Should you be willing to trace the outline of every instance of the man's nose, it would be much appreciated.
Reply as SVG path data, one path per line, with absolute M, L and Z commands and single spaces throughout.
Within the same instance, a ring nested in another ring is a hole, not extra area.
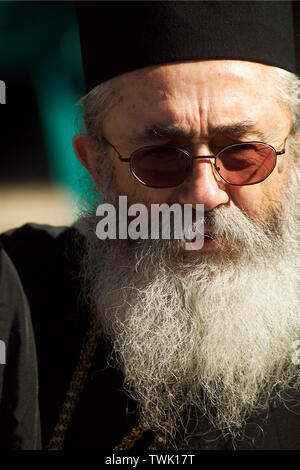
M 220 205 L 228 203 L 229 199 L 229 196 L 226 190 L 228 185 L 217 175 L 213 166 L 214 162 L 214 158 L 199 158 L 193 160 L 192 170 L 184 182 L 178 188 L 178 202 L 182 204 L 192 204 L 194 208 L 196 204 L 204 204 L 204 211 L 208 211 Z M 199 156 L 206 156 L 211 154 L 206 146 L 204 147 L 206 148 L 198 149 L 198 153 L 193 154 Z

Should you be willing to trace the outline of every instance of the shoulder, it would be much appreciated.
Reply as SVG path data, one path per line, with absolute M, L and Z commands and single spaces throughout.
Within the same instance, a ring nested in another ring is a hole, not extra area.
M 31 224 L 27 224 L 21 227 L 5 232 L 0 235 L 0 240 L 6 251 L 16 266 L 18 270 L 21 263 L 29 260 L 30 258 L 30 264 L 35 263 L 41 265 L 47 262 L 55 250 L 71 248 L 72 243 L 74 243 L 79 234 L 77 229 L 70 227 L 56 227 L 45 225 Z
M 35 331 L 47 328 L 54 330 L 69 322 L 70 317 L 75 321 L 82 312 L 82 306 L 79 301 L 81 288 L 80 283 L 80 268 L 83 246 L 83 237 L 77 229 L 72 227 L 55 227 L 29 224 L 5 233 L 0 236 L 0 241 L 11 259 L 20 277 L 21 283 L 29 302 Z
M 8 345 L 12 330 L 19 329 L 20 323 L 26 324 L 30 318 L 29 313 L 28 303 L 25 295 L 18 275 L 14 265 L 0 244 L 0 315 L 1 335 L 1 339 Z
M 82 237 L 78 230 L 72 227 L 54 227 L 46 225 L 27 224 L 19 228 L 1 234 L 0 241 L 15 266 L 21 281 L 23 287 L 31 305 L 39 302 L 40 298 L 51 292 L 51 287 L 56 286 L 56 293 L 58 294 L 57 288 L 61 285 L 69 286 L 72 278 L 78 276 L 80 261 L 82 246 L 83 248 Z

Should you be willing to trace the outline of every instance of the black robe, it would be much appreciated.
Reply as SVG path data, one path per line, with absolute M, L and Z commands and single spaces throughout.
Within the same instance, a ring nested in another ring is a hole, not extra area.
M 0 330 L 1 350 L 0 379 L 0 450 L 25 450 L 40 449 L 41 443 L 38 396 L 37 364 L 35 345 L 28 302 L 24 293 L 17 273 L 11 261 L 0 245 Z
M 75 228 L 57 228 L 30 224 L 2 235 L 1 240 L 17 269 L 30 304 L 36 341 L 39 375 L 39 397 L 43 445 L 47 444 L 57 422 L 70 380 L 77 363 L 84 333 L 87 329 L 89 309 L 80 295 L 80 281 L 78 274 L 81 247 L 83 246 L 81 236 Z M 135 402 L 127 396 L 123 388 L 123 378 L 121 372 L 107 365 L 107 356 L 110 346 L 102 339 L 98 345 L 84 390 L 65 437 L 63 449 L 99 449 L 112 450 L 131 430 L 138 420 Z M 244 440 L 236 445 L 236 449 L 293 450 L 300 450 L 300 405 L 294 405 L 300 398 L 300 393 L 291 397 L 290 406 L 279 406 L 270 410 L 267 418 L 261 417 L 253 419 L 263 430 L 254 441 Z M 233 448 L 230 439 L 221 439 L 209 445 L 201 436 L 191 440 L 189 449 L 215 449 L 229 450 Z M 155 435 L 148 431 L 143 438 L 137 442 L 134 449 L 146 449 L 153 441 Z M 255 436 L 259 426 L 253 425 L 249 421 L 249 434 Z

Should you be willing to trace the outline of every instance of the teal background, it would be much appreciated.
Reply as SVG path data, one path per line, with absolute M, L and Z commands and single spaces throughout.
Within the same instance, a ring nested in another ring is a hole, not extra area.
M 25 78 L 30 81 L 33 91 L 36 104 L 38 120 L 30 132 L 36 133 L 41 132 L 43 148 L 39 150 L 39 158 L 44 158 L 47 169 L 44 176 L 53 182 L 65 185 L 79 197 L 85 193 L 87 187 L 92 185 L 91 179 L 86 171 L 77 160 L 72 149 L 72 136 L 81 129 L 81 108 L 75 105 L 81 96 L 85 93 L 79 39 L 73 2 L 38 2 L 0 1 L 0 59 L 1 67 L 0 78 L 5 77 L 7 96 L 6 112 L 12 112 L 10 96 L 14 93 L 15 85 L 21 86 Z M 28 159 L 23 165 L 31 163 Z M 12 79 L 14 85 L 9 87 Z M 41 179 L 40 173 L 37 179 Z M 29 115 L 32 110 L 28 109 Z

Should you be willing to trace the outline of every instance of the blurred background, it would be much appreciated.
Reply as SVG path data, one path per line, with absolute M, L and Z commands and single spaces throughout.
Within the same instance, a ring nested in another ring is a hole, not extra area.
M 76 219 L 81 199 L 89 187 L 93 185 L 87 173 L 77 160 L 72 148 L 72 136 L 81 130 L 81 109 L 76 103 L 85 92 L 75 12 L 73 2 L 66 1 L 0 1 L 0 80 L 4 80 L 6 87 L 6 104 L 0 105 L 1 130 L 0 181 L 0 232 L 30 222 L 58 225 L 69 225 Z

